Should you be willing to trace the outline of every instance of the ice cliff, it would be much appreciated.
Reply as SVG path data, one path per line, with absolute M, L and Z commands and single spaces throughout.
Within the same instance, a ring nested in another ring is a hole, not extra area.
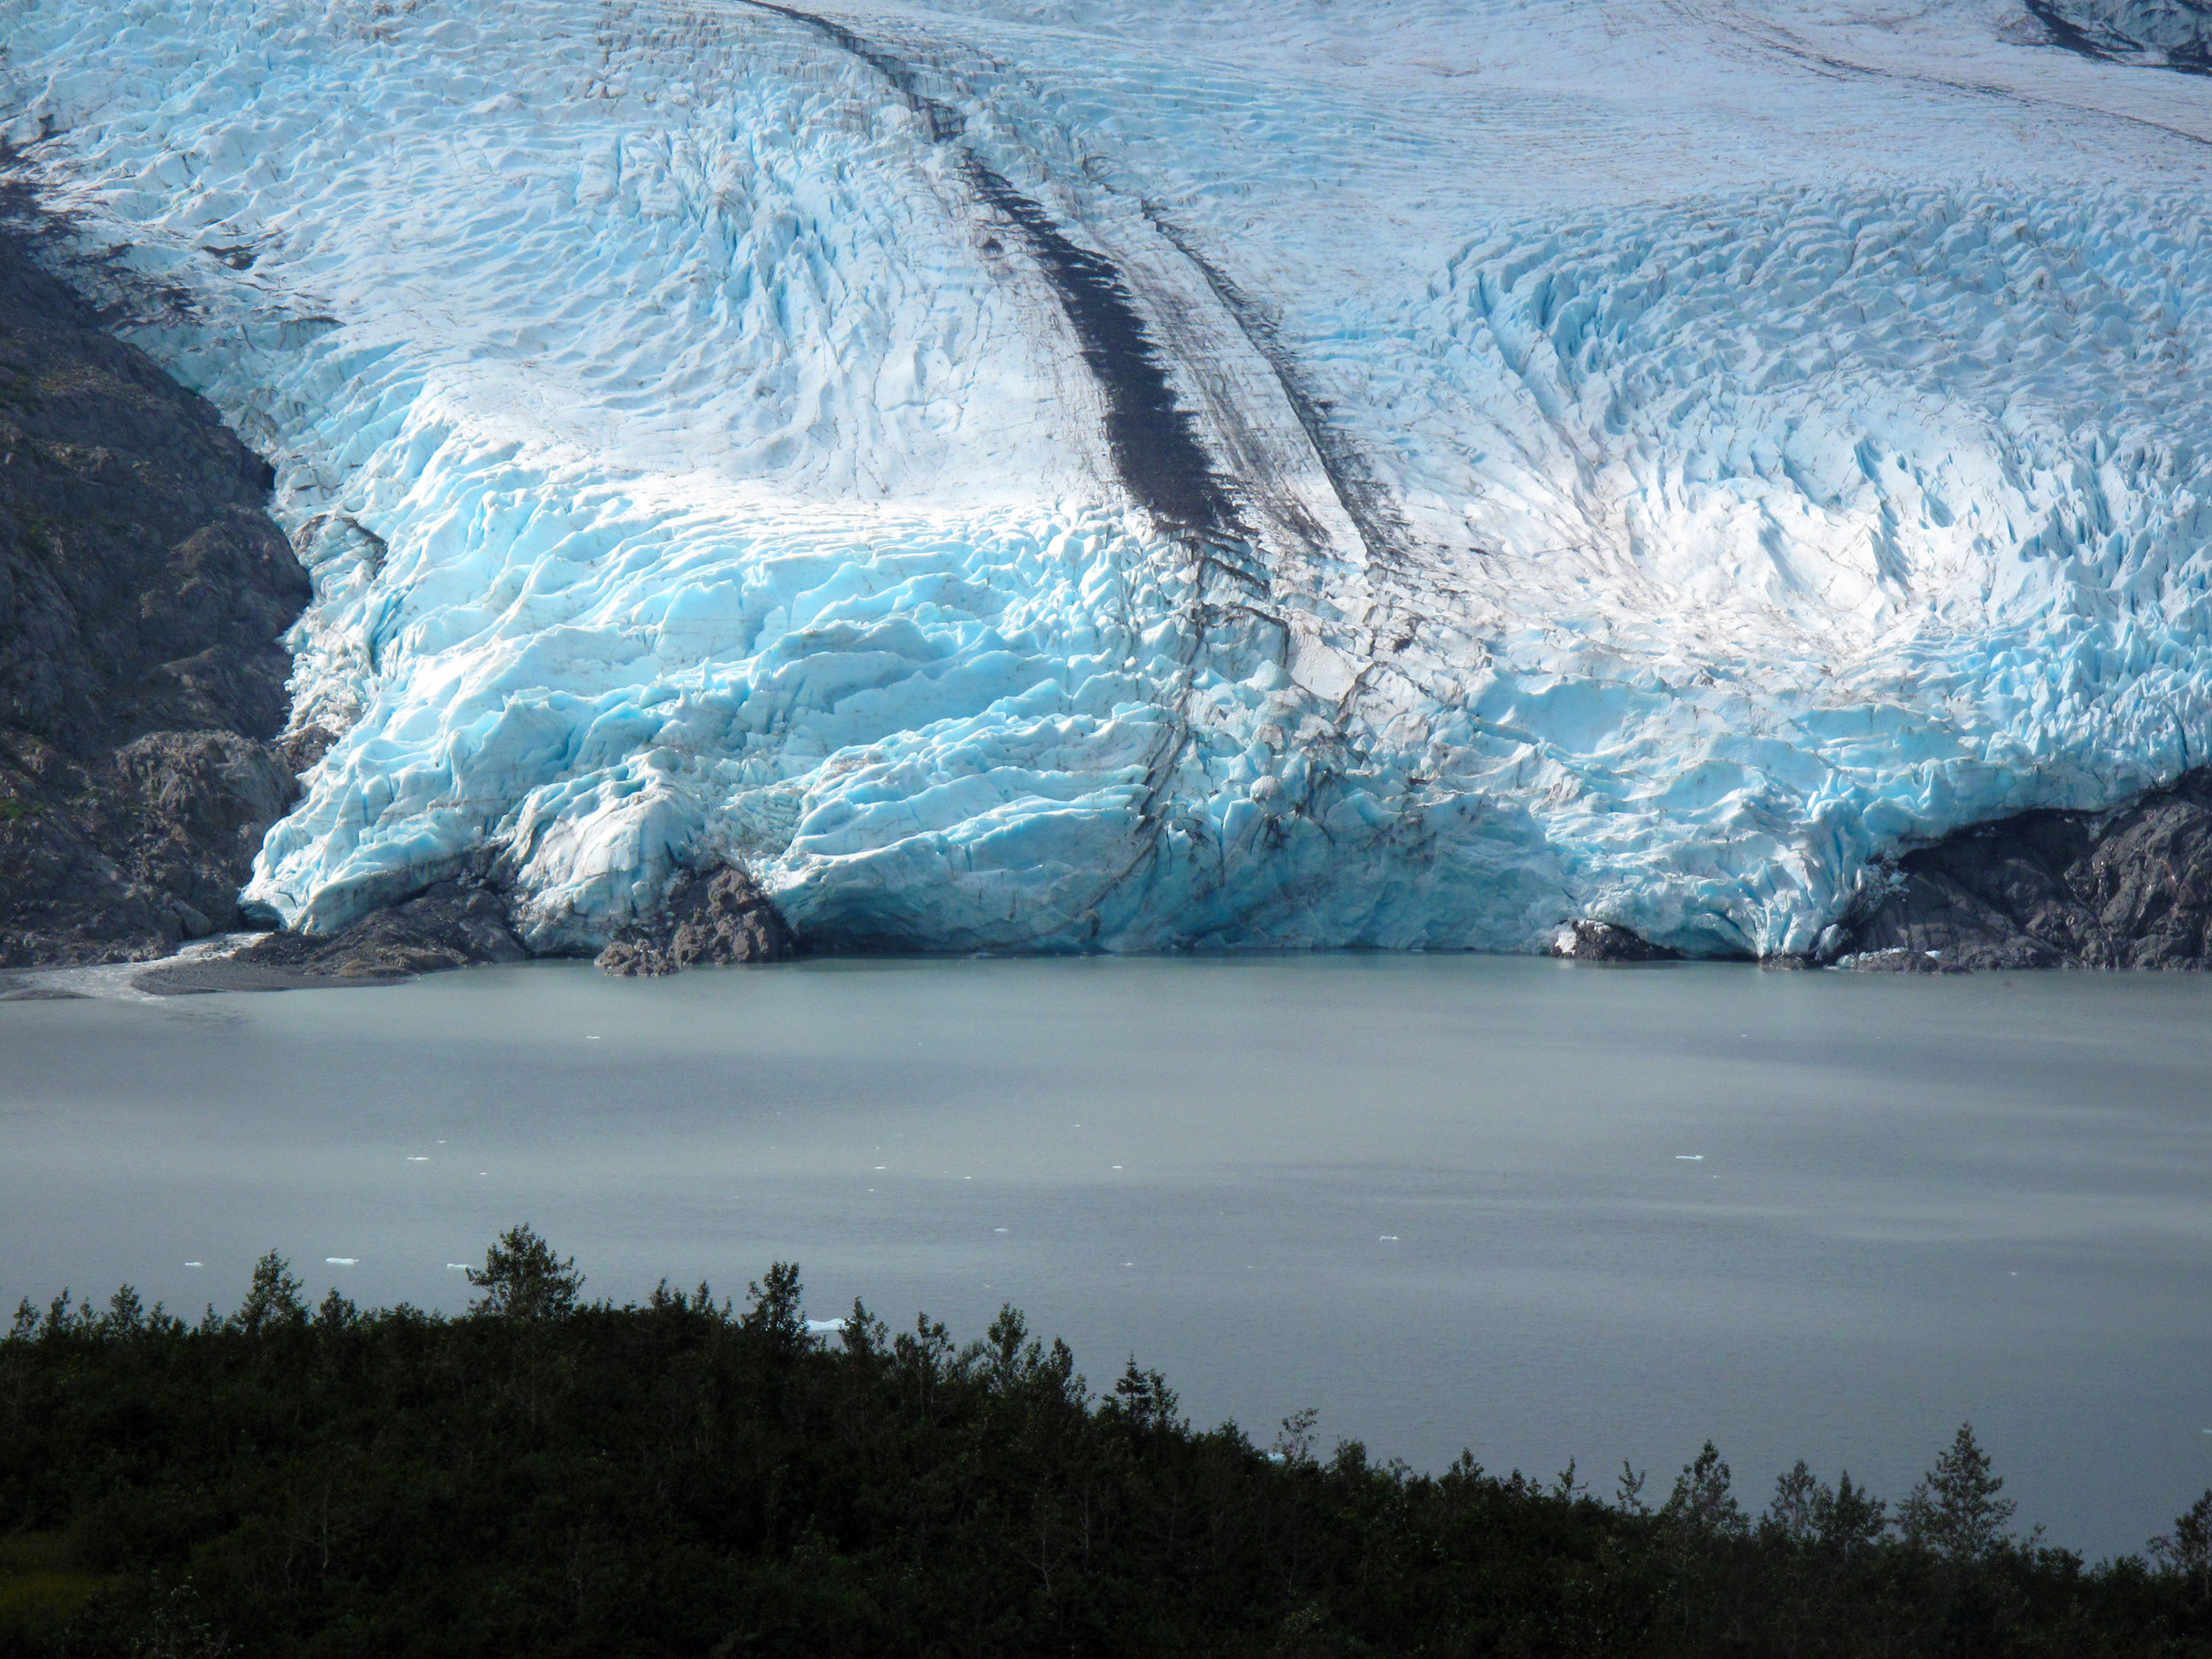
M 1693 953 L 1810 949 L 1876 856 L 2009 811 L 2106 806 L 2204 762 L 2211 736 L 2212 103 L 2202 80 L 2063 49 L 2047 17 L 2016 5 L 1331 4 L 1326 0 L 959 0 L 863 9 L 579 0 L 0 0 L 0 121 L 89 260 L 75 272 L 134 306 L 133 337 L 267 454 L 315 597 L 295 634 L 294 726 L 335 738 L 260 853 L 250 895 L 312 932 L 492 860 L 537 949 L 594 947 L 658 903 L 680 868 L 742 863 L 816 945 L 1015 949 L 1336 945 L 1540 949 L 1570 919 L 1597 918 Z

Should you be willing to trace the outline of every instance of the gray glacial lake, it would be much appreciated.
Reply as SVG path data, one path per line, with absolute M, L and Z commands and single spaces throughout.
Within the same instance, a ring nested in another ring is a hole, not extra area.
M 125 1280 L 183 1310 L 236 1305 L 257 1254 L 274 1246 L 320 1291 L 458 1310 L 492 1234 L 525 1218 L 579 1259 L 594 1294 L 640 1297 L 662 1276 L 737 1294 L 773 1258 L 803 1263 L 810 1314 L 833 1317 L 858 1294 L 897 1325 L 924 1309 L 972 1337 L 1006 1300 L 1070 1341 L 1095 1387 L 1130 1356 L 1164 1371 L 1202 1423 L 1233 1417 L 1264 1443 L 1283 1415 L 1314 1405 L 1322 1432 L 1433 1468 L 1468 1447 L 1485 1465 L 1553 1475 L 1571 1459 L 1604 1492 L 1631 1458 L 1660 1492 L 1710 1434 L 1755 1506 L 1797 1456 L 1900 1497 L 1962 1418 L 1972 1418 L 2028 1521 L 2093 1555 L 2139 1548 L 2212 1481 L 2212 981 L 2194 977 L 2056 975 L 1903 979 L 1707 965 L 1618 970 L 1495 957 L 830 962 L 624 983 L 576 964 L 470 972 L 372 991 L 0 1004 L 0 1296 L 108 1292 Z

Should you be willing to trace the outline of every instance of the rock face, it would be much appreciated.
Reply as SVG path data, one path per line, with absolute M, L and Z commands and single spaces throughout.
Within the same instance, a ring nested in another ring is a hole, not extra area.
M 1577 961 L 1629 964 L 1681 959 L 1679 952 L 1650 943 L 1633 932 L 1609 923 L 1585 918 L 1568 925 L 1555 939 L 1548 954 L 1555 957 Z
M 608 972 L 622 976 L 669 974 L 686 968 L 785 960 L 797 954 L 796 941 L 774 903 L 744 870 L 727 866 L 710 873 L 687 872 L 672 884 L 665 914 L 657 926 L 630 929 L 603 949 L 596 963 Z
M 133 980 L 141 990 L 172 995 L 224 990 L 269 990 L 384 983 L 445 969 L 526 960 L 530 953 L 514 934 L 504 900 L 489 885 L 459 879 L 438 884 L 415 898 L 370 916 L 333 937 L 274 933 L 226 957 L 159 965 Z
M 1826 956 L 1861 970 L 1918 972 L 2054 966 L 2203 969 L 2212 963 L 2212 767 L 2190 772 L 2171 787 L 2105 812 L 2035 811 L 1973 827 L 1904 856 L 1857 917 L 1840 926 Z
M 98 316 L 30 260 L 27 220 L 0 219 L 0 966 L 129 960 L 166 955 L 182 940 L 242 926 L 236 897 L 265 830 L 296 797 L 295 766 L 273 741 L 287 718 L 289 658 L 278 642 L 309 598 L 309 580 L 265 508 L 272 475 L 215 415 L 139 352 L 103 332 Z

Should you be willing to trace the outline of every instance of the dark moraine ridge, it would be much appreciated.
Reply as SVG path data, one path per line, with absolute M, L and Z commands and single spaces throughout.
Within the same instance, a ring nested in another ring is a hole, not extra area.
M 1905 854 L 1841 930 L 1837 954 L 1861 969 L 1917 972 L 2047 967 L 2206 969 L 2212 958 L 2212 768 L 2203 768 L 2124 804 L 2101 812 L 2038 810 L 1963 829 L 1929 847 Z
M 1283 397 L 1300 423 L 1339 503 L 1361 537 L 1371 559 L 1405 565 L 1412 560 L 1410 532 L 1364 456 L 1344 432 L 1329 419 L 1327 400 L 1312 386 L 1294 354 L 1283 345 L 1278 319 L 1271 308 L 1241 289 L 1219 265 L 1201 251 L 1193 238 L 1154 204 L 1145 203 L 1142 210 L 1154 228 L 1198 272 L 1251 345 L 1272 372 Z
M 962 146 L 962 173 L 978 200 L 998 214 L 1029 252 L 1062 303 L 1087 365 L 1106 397 L 1105 432 L 1117 470 L 1132 495 L 1164 526 L 1241 535 L 1238 514 L 1186 411 L 1177 403 L 1159 349 L 1145 326 L 1126 280 L 1110 260 L 1075 242 L 1040 204 Z M 957 111 L 926 92 L 911 65 L 841 23 L 768 0 L 747 0 L 754 8 L 800 24 L 879 73 L 926 123 L 935 143 L 961 140 L 965 124 Z
M 265 830 L 296 796 L 295 764 L 274 742 L 287 718 L 289 658 L 278 641 L 309 598 L 309 580 L 265 509 L 273 473 L 224 426 L 213 409 L 104 329 L 100 315 L 35 260 L 40 223 L 19 196 L 0 204 L 0 966 L 132 960 L 166 956 L 184 939 L 242 926 L 236 897 Z

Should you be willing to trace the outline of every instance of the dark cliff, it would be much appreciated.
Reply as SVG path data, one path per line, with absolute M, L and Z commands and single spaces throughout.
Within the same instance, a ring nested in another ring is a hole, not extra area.
M 1961 830 L 1934 845 L 1905 855 L 1844 931 L 1849 966 L 1905 971 L 2051 967 L 2205 969 L 2212 956 L 2212 769 L 2200 769 L 2162 788 L 2104 812 L 2038 810 Z
M 137 959 L 165 955 L 182 939 L 241 925 L 236 897 L 265 832 L 296 795 L 293 767 L 273 742 L 287 719 L 289 659 L 279 641 L 309 597 L 308 579 L 265 508 L 273 475 L 222 424 L 212 408 L 103 328 L 98 314 L 35 262 L 30 220 L 0 221 L 0 966 Z

